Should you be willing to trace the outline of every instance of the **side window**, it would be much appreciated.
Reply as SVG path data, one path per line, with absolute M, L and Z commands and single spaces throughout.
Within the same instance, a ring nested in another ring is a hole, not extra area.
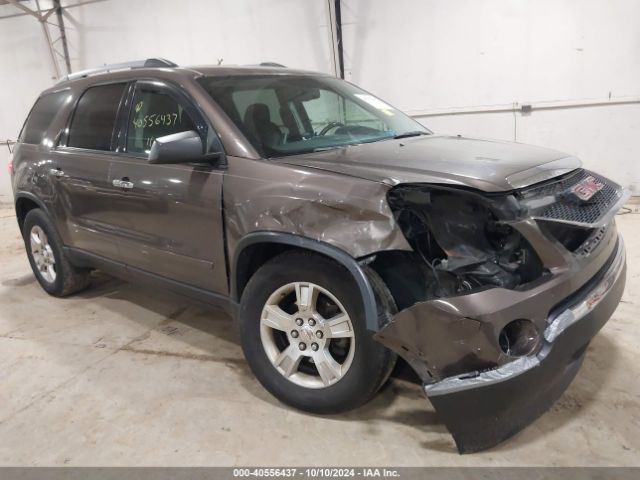
M 34 105 L 23 127 L 20 137 L 20 142 L 31 144 L 38 144 L 42 142 L 45 133 L 55 116 L 61 108 L 70 94 L 67 92 L 57 92 L 59 93 L 48 94 L 41 96 Z
M 128 125 L 127 152 L 148 154 L 153 142 L 156 138 L 176 133 L 192 130 L 197 130 L 196 125 L 178 101 L 168 94 L 150 88 L 138 87 L 135 93 Z
M 111 142 L 119 106 L 126 83 L 90 87 L 85 91 L 79 101 L 71 122 L 67 145 L 71 147 L 84 148 L 96 150 L 111 150 Z

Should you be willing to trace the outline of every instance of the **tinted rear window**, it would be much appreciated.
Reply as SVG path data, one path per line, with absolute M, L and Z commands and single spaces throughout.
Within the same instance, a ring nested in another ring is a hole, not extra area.
M 20 139 L 22 143 L 39 144 L 43 139 L 45 133 L 54 117 L 69 96 L 69 92 L 57 92 L 59 93 L 48 94 L 41 96 L 34 105 L 25 123 Z
M 91 87 L 83 94 L 78 103 L 71 123 L 67 145 L 71 147 L 84 148 L 96 150 L 110 150 L 113 131 L 116 120 L 119 105 L 126 83 Z

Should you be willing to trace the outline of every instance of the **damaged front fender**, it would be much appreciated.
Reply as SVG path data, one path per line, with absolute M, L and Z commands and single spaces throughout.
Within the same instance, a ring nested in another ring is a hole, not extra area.
M 258 231 L 266 231 L 290 233 L 330 244 L 357 258 L 382 250 L 411 250 L 396 222 L 393 214 L 386 201 L 388 186 L 352 177 L 321 171 L 311 173 L 306 169 L 260 160 L 234 158 L 230 165 L 224 184 L 225 225 L 230 256 L 233 257 L 238 242 L 246 235 Z

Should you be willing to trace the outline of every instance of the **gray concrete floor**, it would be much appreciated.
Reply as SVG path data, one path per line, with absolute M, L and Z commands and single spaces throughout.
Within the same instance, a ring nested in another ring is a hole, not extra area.
M 55 299 L 42 292 L 31 274 L 12 211 L 0 209 L 0 465 L 324 465 L 638 465 L 640 461 L 640 331 L 638 299 L 640 267 L 640 215 L 630 214 L 617 217 L 627 244 L 629 267 L 627 290 L 615 315 L 591 344 L 582 370 L 570 388 L 548 413 L 511 440 L 487 452 L 458 456 L 454 443 L 415 383 L 394 377 L 371 403 L 348 414 L 324 418 L 307 415 L 283 406 L 262 389 L 245 365 L 233 325 L 224 315 L 208 311 L 164 292 L 147 290 L 99 274 L 90 290 L 66 299 Z

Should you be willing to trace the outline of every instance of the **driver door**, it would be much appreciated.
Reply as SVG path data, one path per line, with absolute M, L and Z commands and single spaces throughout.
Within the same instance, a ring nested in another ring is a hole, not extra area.
M 118 213 L 118 222 L 115 229 L 120 257 L 132 273 L 147 273 L 213 292 L 227 294 L 227 287 L 221 201 L 223 166 L 213 163 L 148 164 L 148 153 L 155 138 L 175 133 L 193 130 L 199 133 L 205 142 L 211 128 L 187 97 L 174 87 L 157 81 L 149 82 L 137 82 L 130 101 L 129 113 L 121 146 L 122 153 L 112 162 L 110 179 L 117 191 L 112 200 L 113 209 Z

